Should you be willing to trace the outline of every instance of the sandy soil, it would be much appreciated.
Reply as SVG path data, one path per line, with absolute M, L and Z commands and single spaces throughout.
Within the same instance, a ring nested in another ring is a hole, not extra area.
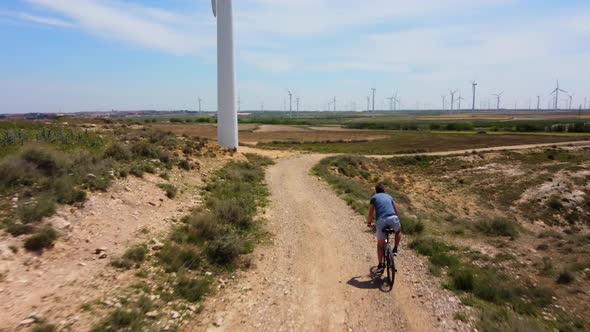
M 202 183 L 201 172 L 185 172 L 177 171 L 172 174 L 171 182 L 177 185 L 182 192 L 173 200 L 168 199 L 162 189 L 156 186 L 164 180 L 148 174 L 143 179 L 132 177 L 117 182 L 104 193 L 92 193 L 82 209 L 63 206 L 47 221 L 60 230 L 60 237 L 53 248 L 40 255 L 29 253 L 22 249 L 15 253 L 7 249 L 11 245 L 22 248 L 22 239 L 0 233 L 0 272 L 4 280 L 0 280 L 0 331 L 10 331 L 27 327 L 18 325 L 32 315 L 54 323 L 61 329 L 66 327 L 73 331 L 87 331 L 97 317 L 80 314 L 83 303 L 115 293 L 133 281 L 133 274 L 120 272 L 109 265 L 111 260 L 121 255 L 129 246 L 159 237 L 170 227 L 169 222 L 174 218 L 180 218 L 191 208 L 199 204 L 198 186 Z M 105 248 L 106 257 L 101 259 L 96 253 L 97 248 Z M 202 171 L 206 174 L 213 165 L 203 167 Z
M 273 234 L 273 245 L 258 249 L 255 260 L 256 268 L 238 274 L 235 282 L 230 284 L 220 295 L 209 299 L 201 316 L 185 330 L 232 331 L 374 331 L 382 330 L 429 331 L 470 330 L 468 326 L 453 320 L 454 313 L 465 309 L 454 295 L 440 288 L 440 283 L 428 274 L 423 259 L 401 245 L 401 255 L 397 258 L 398 272 L 393 290 L 370 274 L 370 269 L 376 264 L 374 235 L 366 228 L 363 218 L 350 209 L 324 182 L 309 174 L 310 169 L 325 155 L 301 155 L 282 159 L 267 171 L 267 180 L 272 196 L 272 201 L 267 215 L 269 231 Z

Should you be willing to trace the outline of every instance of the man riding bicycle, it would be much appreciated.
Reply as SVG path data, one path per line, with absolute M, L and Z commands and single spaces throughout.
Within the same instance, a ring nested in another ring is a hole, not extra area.
M 375 194 L 370 200 L 368 220 L 367 221 L 368 227 L 371 227 L 374 215 L 376 219 L 377 251 L 379 264 L 376 272 L 382 272 L 384 268 L 383 260 L 386 235 L 382 230 L 389 227 L 395 231 L 395 240 L 393 252 L 393 255 L 396 256 L 398 252 L 398 245 L 401 239 L 401 226 L 393 198 L 389 195 L 385 193 L 385 187 L 381 184 L 377 184 L 375 187 Z

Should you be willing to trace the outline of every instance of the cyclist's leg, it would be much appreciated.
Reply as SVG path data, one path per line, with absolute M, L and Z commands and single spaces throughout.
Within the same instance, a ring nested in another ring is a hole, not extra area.
M 402 235 L 401 226 L 400 228 L 395 234 L 395 239 L 394 248 L 397 248 L 401 239 Z
M 376 223 L 377 248 L 378 261 L 380 265 L 381 264 L 383 263 L 383 255 L 385 244 L 386 234 L 382 231 L 385 226 L 385 220 L 379 219 Z
M 379 264 L 383 264 L 384 256 L 384 254 L 385 240 L 378 240 L 377 243 L 377 248 L 378 260 Z

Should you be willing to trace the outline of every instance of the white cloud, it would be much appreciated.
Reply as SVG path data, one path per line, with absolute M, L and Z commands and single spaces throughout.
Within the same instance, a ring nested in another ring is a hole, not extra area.
M 76 22 L 81 29 L 105 38 L 109 38 L 129 42 L 136 45 L 175 54 L 193 54 L 212 45 L 212 40 L 206 32 L 212 30 L 204 24 L 191 31 L 192 26 L 177 26 L 174 22 L 187 22 L 189 18 L 180 20 L 183 15 L 155 8 L 125 4 L 114 1 L 80 0 L 73 1 L 67 0 L 25 0 L 35 7 L 57 13 Z
M 63 28 L 71 28 L 75 26 L 67 21 L 56 18 L 50 17 L 39 16 L 25 13 L 14 13 L 13 17 L 18 19 L 46 25 Z

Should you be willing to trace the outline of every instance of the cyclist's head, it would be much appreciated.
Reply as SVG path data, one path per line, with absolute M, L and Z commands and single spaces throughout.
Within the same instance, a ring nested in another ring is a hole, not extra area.
M 376 193 L 383 193 L 385 192 L 385 188 L 383 184 L 380 183 L 376 185 L 375 188 Z

